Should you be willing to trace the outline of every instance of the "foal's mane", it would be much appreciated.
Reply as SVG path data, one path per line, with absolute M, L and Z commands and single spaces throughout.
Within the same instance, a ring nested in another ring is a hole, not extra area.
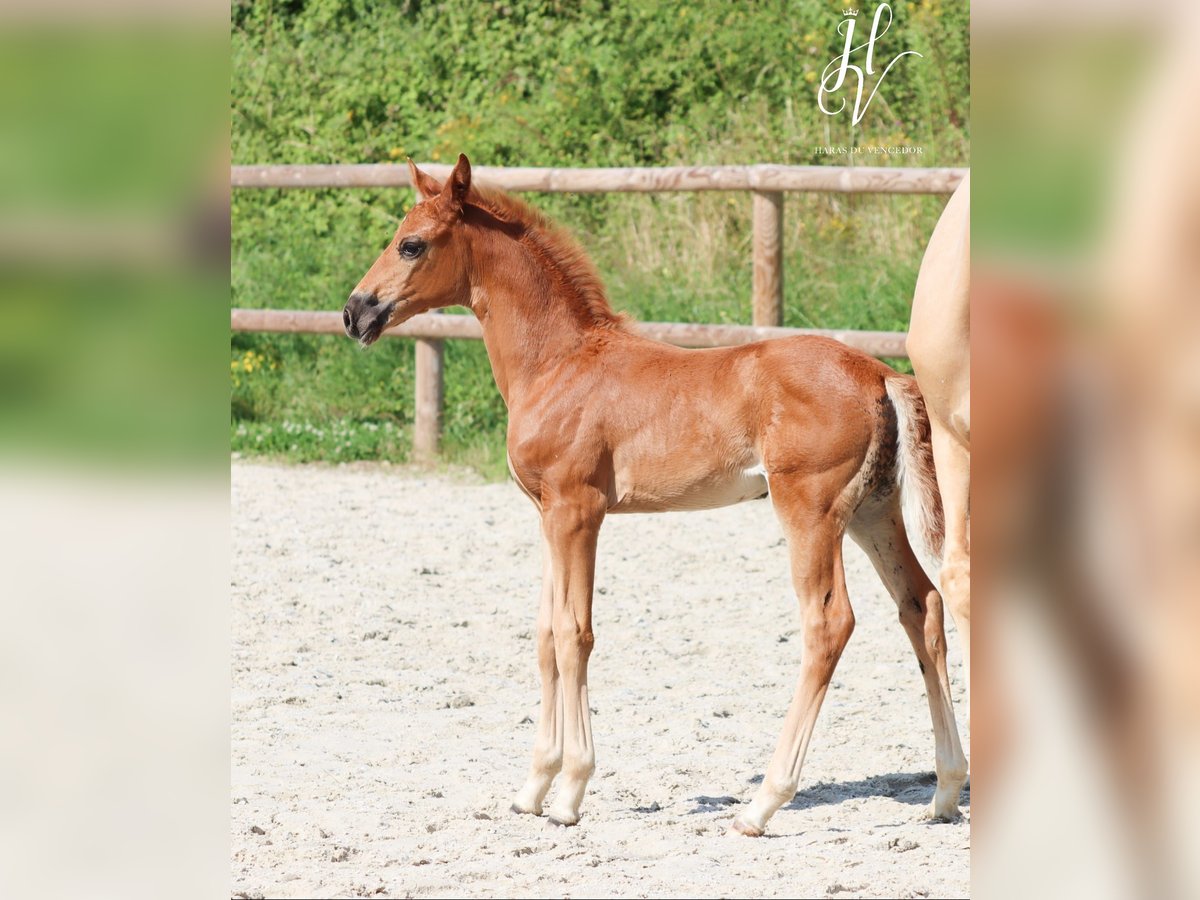
M 543 268 L 560 295 L 568 301 L 583 324 L 599 328 L 623 331 L 630 330 L 630 317 L 614 311 L 609 303 L 603 283 L 590 259 L 580 244 L 564 229 L 560 227 L 547 216 L 519 199 L 492 187 L 473 184 L 466 202 L 477 207 L 493 219 L 495 223 L 525 246 Z

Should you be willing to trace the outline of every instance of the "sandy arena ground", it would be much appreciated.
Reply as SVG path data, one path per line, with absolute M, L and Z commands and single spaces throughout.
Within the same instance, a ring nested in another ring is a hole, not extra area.
M 726 834 L 737 805 L 750 799 L 773 751 L 799 668 L 799 619 L 780 531 L 768 501 L 708 512 L 609 517 L 601 536 L 594 614 L 596 641 L 589 678 L 597 762 L 579 826 L 567 830 L 508 810 L 528 766 L 539 695 L 532 631 L 541 573 L 536 510 L 513 484 L 479 484 L 462 475 L 435 475 L 386 466 L 294 467 L 235 462 L 232 466 L 233 554 L 232 891 L 234 897 L 429 896 L 799 896 L 960 897 L 969 895 L 970 824 L 934 824 L 921 820 L 933 791 L 933 738 L 921 677 L 890 600 L 859 549 L 847 540 L 846 573 L 858 623 L 822 709 L 796 798 L 770 821 L 766 838 L 753 840 Z M 951 632 L 951 671 L 961 732 L 966 739 L 960 646 Z

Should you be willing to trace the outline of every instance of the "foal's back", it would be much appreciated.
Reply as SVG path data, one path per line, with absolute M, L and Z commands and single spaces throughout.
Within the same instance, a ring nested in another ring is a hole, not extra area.
M 879 432 L 879 416 L 886 403 L 884 381 L 898 375 L 874 359 L 828 338 L 801 336 L 723 348 L 688 350 L 623 333 L 602 335 L 551 374 L 528 408 L 510 410 L 510 452 L 515 471 L 527 487 L 554 475 L 554 459 L 586 460 L 587 474 L 608 490 L 610 512 L 713 508 L 767 496 L 771 475 L 827 477 L 846 483 L 856 475 Z

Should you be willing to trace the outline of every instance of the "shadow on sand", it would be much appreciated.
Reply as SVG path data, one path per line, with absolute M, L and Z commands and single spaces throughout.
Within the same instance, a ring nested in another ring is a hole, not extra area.
M 937 781 L 934 772 L 909 772 L 887 774 L 854 781 L 822 783 L 803 788 L 784 809 L 802 810 L 825 805 L 836 805 L 847 800 L 877 797 L 885 797 L 910 805 L 928 805 L 932 800 Z M 967 784 L 960 794 L 960 807 L 970 808 L 970 788 Z
M 820 783 L 803 788 L 784 809 L 802 810 L 820 806 L 835 805 L 853 799 L 885 797 L 913 806 L 927 805 L 931 802 L 936 784 L 936 775 L 931 772 L 889 773 L 855 781 Z M 749 800 L 749 796 L 742 799 L 727 795 L 721 796 L 701 795 L 691 798 L 693 805 L 688 814 L 709 814 L 716 813 Z M 960 806 L 965 809 L 970 808 L 970 787 L 968 783 L 960 794 Z M 760 784 L 763 776 L 757 775 L 750 779 L 751 784 Z M 647 808 L 638 808 L 637 812 L 655 811 Z

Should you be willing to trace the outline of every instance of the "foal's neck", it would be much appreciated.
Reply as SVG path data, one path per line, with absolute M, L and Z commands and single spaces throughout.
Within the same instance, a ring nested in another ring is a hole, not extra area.
M 510 409 L 535 379 L 575 353 L 597 329 L 589 308 L 553 250 L 537 232 L 501 233 L 489 228 L 475 231 L 471 307 L 483 328 L 484 340 L 498 388 Z

